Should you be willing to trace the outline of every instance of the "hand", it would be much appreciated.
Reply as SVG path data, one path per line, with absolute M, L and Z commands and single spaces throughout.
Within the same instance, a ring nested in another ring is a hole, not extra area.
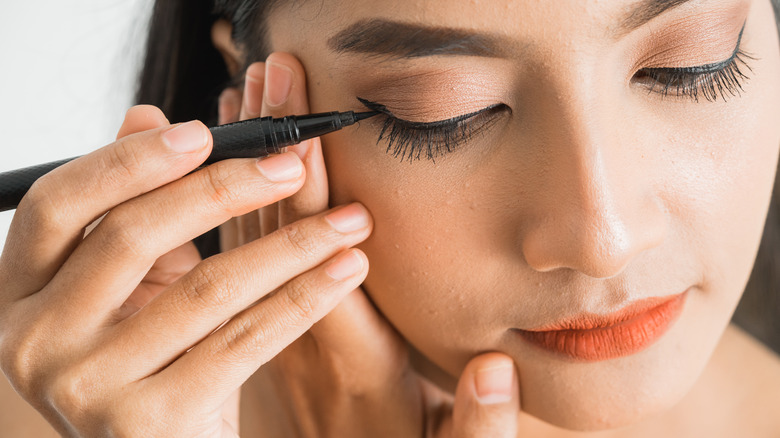
M 374 308 L 362 289 L 356 288 L 342 303 L 268 364 L 278 385 L 272 404 L 288 407 L 289 428 L 277 436 L 297 436 L 309 438 L 342 437 L 516 437 L 519 408 L 519 389 L 513 361 L 508 356 L 498 353 L 487 353 L 472 359 L 462 373 L 454 398 L 427 381 L 411 368 L 405 342 L 392 327 Z M 248 68 L 243 98 L 234 90 L 227 90 L 223 96 L 225 104 L 219 107 L 225 121 L 242 118 L 309 113 L 304 68 L 291 54 L 275 53 L 265 63 L 255 63 Z M 302 188 L 292 196 L 232 223 L 222 231 L 223 242 L 229 247 L 259 238 L 280 227 L 325 210 L 328 205 L 327 178 L 319 139 L 314 139 L 289 149 L 302 157 L 308 177 Z M 270 105 L 264 94 L 271 90 L 276 101 L 285 89 L 292 89 L 288 98 L 281 105 Z M 283 76 L 284 71 L 292 72 L 292 88 Z M 271 428 L 266 427 L 262 436 L 269 437 Z
M 298 156 L 291 152 L 262 160 L 246 159 L 227 160 L 190 174 L 205 159 L 211 148 L 211 135 L 199 121 L 172 126 L 155 107 L 141 106 L 130 109 L 115 143 L 57 169 L 37 181 L 18 207 L 0 263 L 0 367 L 18 392 L 64 436 L 171 436 L 236 437 L 237 423 L 229 401 L 247 378 L 329 311 L 365 278 L 368 263 L 361 251 L 350 248 L 371 234 L 371 218 L 358 203 L 309 217 L 241 247 L 202 261 L 189 240 L 226 221 L 289 196 L 300 189 L 307 174 Z

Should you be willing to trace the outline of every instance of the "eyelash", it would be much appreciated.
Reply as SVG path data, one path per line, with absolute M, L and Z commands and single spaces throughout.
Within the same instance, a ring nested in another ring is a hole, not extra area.
M 496 114 L 503 111 L 511 112 L 511 108 L 503 104 L 494 105 L 479 111 L 436 122 L 425 123 L 409 121 L 397 118 L 384 105 L 358 98 L 363 105 L 386 116 L 376 144 L 387 141 L 386 152 L 401 161 L 411 162 L 425 158 L 435 163 L 435 159 L 451 151 L 477 134 L 485 131 L 497 121 Z M 750 78 L 740 68 L 740 64 L 752 73 L 752 69 L 746 61 L 758 59 L 743 51 L 740 47 L 742 31 L 740 31 L 735 51 L 729 59 L 721 62 L 699 66 L 676 68 L 648 68 L 640 70 L 635 77 L 640 81 L 646 78 L 652 82 L 647 93 L 655 92 L 665 97 L 672 91 L 676 97 L 686 97 L 698 103 L 700 95 L 710 102 L 717 100 L 718 94 L 725 101 L 730 97 L 741 96 L 743 82 Z
M 671 91 L 675 97 L 687 97 L 698 103 L 700 94 L 708 101 L 712 102 L 716 101 L 719 95 L 725 102 L 730 97 L 739 97 L 744 90 L 742 84 L 749 78 L 740 68 L 740 64 L 753 73 L 752 68 L 748 65 L 747 60 L 754 61 L 758 59 L 743 51 L 740 46 L 744 25 L 739 34 L 736 47 L 731 57 L 724 61 L 700 66 L 676 68 L 646 68 L 639 71 L 635 77 L 640 81 L 646 78 L 653 82 L 649 86 L 648 94 L 654 92 L 666 97 Z
M 407 160 L 411 162 L 425 158 L 434 162 L 436 158 L 449 152 L 462 143 L 470 139 L 475 135 L 484 131 L 494 124 L 496 120 L 496 113 L 504 111 L 511 111 L 509 107 L 503 104 L 494 105 L 475 112 L 440 121 L 426 123 L 407 121 L 396 117 L 383 105 L 360 98 L 357 99 L 369 109 L 385 114 L 385 119 L 376 144 L 387 141 L 386 152 L 403 161 Z

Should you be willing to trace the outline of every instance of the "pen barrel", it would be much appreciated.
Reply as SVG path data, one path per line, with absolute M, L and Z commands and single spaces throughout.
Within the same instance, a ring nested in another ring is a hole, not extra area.
M 345 126 L 343 118 L 341 117 L 342 113 L 336 112 L 328 112 L 309 115 L 284 117 L 289 120 L 290 118 L 295 127 L 295 144 L 310 139 L 314 138 L 339 130 Z
M 211 153 L 203 164 L 208 165 L 223 160 L 233 158 L 258 158 L 266 156 L 272 153 L 279 153 L 278 149 L 267 143 L 273 130 L 274 121 L 270 116 L 258 119 L 252 119 L 214 127 L 210 128 L 213 141 L 213 148 Z
M 24 196 L 36 180 L 56 168 L 79 157 L 74 157 L 66 159 L 0 173 L 0 211 L 8 211 L 16 208 Z

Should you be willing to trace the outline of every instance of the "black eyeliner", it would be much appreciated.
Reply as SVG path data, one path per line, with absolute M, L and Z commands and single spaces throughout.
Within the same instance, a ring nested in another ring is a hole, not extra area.
M 451 126 L 481 114 L 497 108 L 503 106 L 502 104 L 495 104 L 477 111 L 443 120 L 431 122 L 417 122 L 405 120 L 396 116 L 384 105 L 359 97 L 356 98 L 367 108 L 375 112 L 380 113 L 392 118 L 397 123 L 401 123 L 406 127 L 411 129 L 428 130 Z

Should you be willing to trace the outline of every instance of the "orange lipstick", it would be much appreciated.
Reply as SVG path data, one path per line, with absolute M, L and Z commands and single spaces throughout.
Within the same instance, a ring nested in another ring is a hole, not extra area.
M 576 361 L 600 361 L 633 354 L 643 350 L 660 338 L 677 318 L 681 312 L 687 291 L 677 295 L 640 300 L 615 313 L 608 315 L 583 314 L 550 325 L 528 330 L 514 329 L 523 339 L 541 348 L 567 357 Z

